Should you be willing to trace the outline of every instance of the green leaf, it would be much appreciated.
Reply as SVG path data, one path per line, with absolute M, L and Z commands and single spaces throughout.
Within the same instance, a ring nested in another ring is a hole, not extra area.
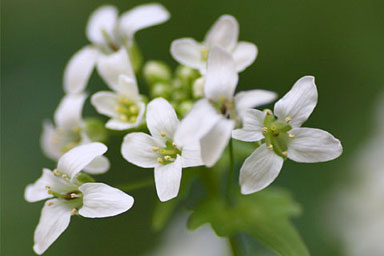
M 295 228 L 290 222 L 289 217 L 296 216 L 301 212 L 298 206 L 287 193 L 280 190 L 275 190 L 269 189 L 261 192 L 246 196 L 238 194 L 236 198 L 236 202 L 234 206 L 228 206 L 224 200 L 214 197 L 201 202 L 196 208 L 189 220 L 188 227 L 194 229 L 206 223 L 210 223 L 212 227 L 218 235 L 228 237 L 233 235 L 238 232 L 242 232 L 247 233 L 279 255 L 288 256 L 305 256 L 310 254 Z

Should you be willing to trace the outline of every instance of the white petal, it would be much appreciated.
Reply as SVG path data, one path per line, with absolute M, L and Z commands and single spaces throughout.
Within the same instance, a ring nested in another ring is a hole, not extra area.
M 133 35 L 138 31 L 145 28 L 160 24 L 168 20 L 170 16 L 169 12 L 160 4 L 145 4 L 136 7 L 122 14 L 120 20 L 120 28 L 121 32 L 125 33 L 128 38 L 132 39 Z
M 134 101 L 136 101 L 140 100 L 140 97 L 137 84 L 135 79 L 133 79 L 125 75 L 120 75 L 116 90 L 123 95 Z
M 119 118 L 119 115 L 117 111 L 116 112 L 116 107 L 118 103 L 118 95 L 115 93 L 107 91 L 100 91 L 102 92 L 98 92 L 93 95 L 92 94 L 91 101 L 92 105 L 96 108 L 97 112 L 104 115 L 115 118 Z
M 69 61 L 65 68 L 63 81 L 64 87 L 64 91 L 69 94 L 72 93 L 80 93 L 84 91 L 88 83 L 89 79 L 96 64 L 99 55 L 99 51 L 95 48 L 91 46 L 86 46 L 74 54 Z
M 244 91 L 240 92 L 235 95 L 235 101 L 236 109 L 240 116 L 241 115 L 242 115 L 245 110 L 268 104 L 275 100 L 277 98 L 277 94 L 274 92 L 266 90 L 256 89 L 254 90 Z
M 177 196 L 179 189 L 181 180 L 182 172 L 182 161 L 179 155 L 176 160 L 172 164 L 160 165 L 155 168 L 155 180 L 157 193 L 159 198 L 161 202 L 167 201 Z
M 107 172 L 110 167 L 110 163 L 108 159 L 104 156 L 101 156 L 97 157 L 89 164 L 84 168 L 84 171 L 91 174 L 101 174 Z
M 232 131 L 235 125 L 234 121 L 223 118 L 217 122 L 213 128 L 201 139 L 201 153 L 204 164 L 208 167 L 212 167 L 220 158 L 230 139 Z
M 232 98 L 237 85 L 238 79 L 238 75 L 236 70 L 234 61 L 231 55 L 223 50 L 217 47 L 213 47 L 209 52 L 207 67 L 206 79 L 204 87 L 204 95 L 208 98 L 214 100 L 219 100 L 222 96 L 228 99 Z
M 225 49 L 225 50 L 232 51 L 235 47 L 238 41 L 239 27 L 237 20 L 233 16 L 227 15 L 223 15 L 218 19 L 208 32 L 205 38 L 205 43 L 207 43 L 209 47 L 215 46 L 219 46 Z
M 25 190 L 24 197 L 26 201 L 31 202 L 35 202 L 46 199 L 52 197 L 52 195 L 48 194 L 48 190 L 46 187 L 47 185 L 52 186 L 52 182 L 53 183 L 57 182 L 54 180 L 57 179 L 50 170 L 46 169 L 43 169 L 43 173 L 41 177 L 34 183 L 27 186 Z
M 58 136 L 56 130 L 53 125 L 50 121 L 44 121 L 43 125 L 43 129 L 40 141 L 41 146 L 44 154 L 49 158 L 56 161 L 62 154 L 59 143 L 56 143 L 57 137 Z
M 253 152 L 244 162 L 240 170 L 240 176 L 241 194 L 250 194 L 259 191 L 263 189 L 269 185 L 275 180 L 279 173 L 282 167 L 284 161 L 282 157 L 279 156 L 272 151 L 267 149 L 266 145 L 263 144 Z
M 195 143 L 186 146 L 182 148 L 182 166 L 183 168 L 190 167 L 205 165 L 204 164 L 201 157 L 200 143 Z
M 114 90 L 118 91 L 119 87 L 118 84 L 120 75 L 125 75 L 132 79 L 136 81 L 127 51 L 123 46 L 118 52 L 107 55 L 102 55 L 99 59 L 97 64 L 97 68 L 98 72 L 103 79 L 110 88 Z
M 33 248 L 36 253 L 40 255 L 44 253 L 53 242 L 63 233 L 70 223 L 71 212 L 72 208 L 63 201 L 53 199 L 46 202 L 42 210 L 40 220 L 34 234 L 34 246 Z
M 248 109 L 248 110 L 244 112 L 243 121 L 243 126 L 241 129 L 237 129 L 232 131 L 232 138 L 243 141 L 249 142 L 253 142 L 258 141 L 264 138 L 263 134 L 262 133 L 262 129 L 264 126 L 265 112 L 259 110 L 253 109 Z
M 180 63 L 189 67 L 201 70 L 204 74 L 206 69 L 206 62 L 203 60 L 202 53 L 204 46 L 193 39 L 189 38 L 182 38 L 172 42 L 170 52 L 174 59 Z
M 239 72 L 243 71 L 254 62 L 257 56 L 258 52 L 258 50 L 255 44 L 248 42 L 239 42 L 236 46 L 236 47 L 232 53 L 236 66 L 237 71 Z
M 295 136 L 288 145 L 288 158 L 297 162 L 322 162 L 332 160 L 340 156 L 343 150 L 340 141 L 328 132 L 319 129 L 309 128 L 295 128 L 289 131 L 289 133 Z
M 161 148 L 165 146 L 165 145 L 162 141 L 148 135 L 144 133 L 128 133 L 124 138 L 121 149 L 121 152 L 123 156 L 127 161 L 136 165 L 140 167 L 147 168 L 158 166 L 157 158 L 160 157 L 158 153 L 152 150 L 153 147 Z
M 314 82 L 314 77 L 310 76 L 305 76 L 298 80 L 289 92 L 275 104 L 274 113 L 279 119 L 284 120 L 288 117 L 292 118 L 291 119 L 290 124 L 293 127 L 300 127 L 308 118 L 317 104 L 318 96 L 317 90 L 316 86 Z
M 221 116 L 212 106 L 207 99 L 202 99 L 197 101 L 191 110 L 184 118 L 180 123 L 179 127 L 176 132 L 174 139 L 174 141 L 177 145 L 182 147 L 193 144 L 199 141 L 216 123 L 221 117 Z
M 102 183 L 85 183 L 78 188 L 83 194 L 83 206 L 80 208 L 79 213 L 81 216 L 89 218 L 100 218 L 114 216 L 122 213 L 130 209 L 134 203 L 134 199 L 129 195 L 117 189 Z
M 77 173 L 82 170 L 97 157 L 103 155 L 107 151 L 107 147 L 101 143 L 96 142 L 92 143 L 81 145 L 74 148 L 67 152 L 59 159 L 57 169 L 57 170 L 66 174 L 73 180 Z
M 106 40 L 104 36 L 103 31 L 109 35 L 109 36 L 113 35 L 113 32 L 117 23 L 118 11 L 116 7 L 107 5 L 109 6 L 102 6 L 95 10 L 91 15 L 88 21 L 86 30 L 86 34 L 89 40 L 94 43 L 98 45 L 102 45 L 106 44 Z
M 159 138 L 163 137 L 160 133 L 164 133 L 166 138 L 174 139 L 173 138 L 176 130 L 179 124 L 179 120 L 178 119 L 175 111 L 168 101 L 162 98 L 156 98 L 149 103 L 147 107 L 147 111 L 146 116 L 147 126 L 152 136 Z
M 82 112 L 83 106 L 87 96 L 84 92 L 83 94 L 69 94 L 64 97 L 61 101 L 54 114 L 54 118 L 56 126 L 60 129 L 67 130 L 82 125 Z

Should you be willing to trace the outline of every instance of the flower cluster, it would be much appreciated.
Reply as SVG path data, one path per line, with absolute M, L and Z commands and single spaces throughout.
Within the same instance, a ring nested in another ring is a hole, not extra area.
M 111 165 L 104 155 L 107 149 L 103 143 L 110 130 L 123 131 L 127 133 L 122 141 L 121 154 L 128 162 L 143 168 L 154 168 L 154 179 L 158 198 L 163 202 L 176 197 L 179 192 L 183 168 L 200 166 L 213 167 L 222 156 L 225 149 L 232 138 L 248 142 L 254 142 L 256 149 L 245 161 L 240 171 L 239 183 L 243 194 L 253 193 L 266 187 L 276 178 L 286 158 L 299 162 L 318 162 L 331 160 L 338 157 L 342 151 L 341 143 L 330 134 L 318 129 L 300 127 L 312 112 L 317 102 L 317 91 L 313 76 L 307 76 L 300 79 L 287 94 L 275 104 L 274 111 L 254 109 L 272 103 L 278 95 L 270 90 L 256 89 L 235 93 L 239 78 L 238 73 L 244 70 L 255 61 L 258 51 L 254 43 L 239 41 L 239 26 L 237 20 L 231 15 L 222 15 L 210 29 L 201 43 L 189 38 L 178 39 L 172 42 L 170 49 L 171 55 L 181 64 L 174 72 L 163 62 L 151 60 L 142 65 L 142 58 L 134 36 L 138 30 L 165 22 L 170 16 L 167 10 L 159 4 L 144 4 L 120 15 L 114 6 L 103 6 L 94 11 L 88 22 L 86 34 L 91 44 L 78 51 L 69 61 L 64 71 L 64 90 L 66 94 L 60 103 L 54 115 L 54 126 L 51 122 L 45 121 L 41 142 L 44 153 L 50 158 L 59 162 L 53 171 L 44 168 L 42 177 L 25 189 L 25 200 L 32 202 L 50 198 L 43 208 L 40 221 L 35 232 L 35 253 L 42 254 L 66 228 L 72 215 L 94 218 L 113 216 L 125 212 L 133 206 L 133 198 L 119 190 L 95 181 L 90 175 L 105 173 Z M 82 109 L 88 95 L 85 91 L 92 73 L 95 68 L 110 90 L 97 92 L 91 96 L 91 103 L 97 112 L 110 118 L 105 124 L 98 119 L 82 119 Z M 140 95 L 141 81 L 135 77 L 141 72 L 150 90 L 150 95 Z

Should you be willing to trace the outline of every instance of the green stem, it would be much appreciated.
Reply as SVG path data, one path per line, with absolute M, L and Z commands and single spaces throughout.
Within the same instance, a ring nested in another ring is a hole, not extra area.
M 229 143 L 229 171 L 227 179 L 226 196 L 227 201 L 230 206 L 232 206 L 234 202 L 233 198 L 233 194 L 234 172 L 234 162 L 233 147 L 232 138 Z
M 151 179 L 147 179 L 140 181 L 132 183 L 126 184 L 121 185 L 117 186 L 116 187 L 123 191 L 127 192 L 144 188 L 151 186 L 155 183 L 154 182 L 153 178 L 149 178 Z
M 235 235 L 231 235 L 233 236 L 228 237 L 229 242 L 232 253 L 233 256 L 239 256 L 241 255 L 238 241 L 237 240 Z

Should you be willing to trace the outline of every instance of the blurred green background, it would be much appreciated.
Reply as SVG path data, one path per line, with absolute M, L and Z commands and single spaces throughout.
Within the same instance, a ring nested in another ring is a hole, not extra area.
M 380 0 L 318 0 L 243 0 L 239 1 L 219 0 L 159 0 L 172 14 L 171 19 L 163 25 L 140 31 L 136 37 L 145 59 L 161 59 L 176 65 L 169 53 L 169 46 L 172 40 L 183 37 L 191 37 L 201 40 L 212 23 L 222 14 L 233 14 L 240 23 L 240 39 L 255 42 L 259 49 L 259 54 L 255 63 L 242 73 L 238 90 L 254 88 L 264 88 L 276 91 L 281 95 L 288 91 L 295 81 L 304 75 L 310 74 L 315 76 L 319 92 L 319 105 L 305 126 L 318 127 L 331 132 L 343 142 L 344 155 L 336 161 L 318 164 L 302 164 L 287 162 L 274 185 L 288 188 L 304 209 L 303 216 L 294 221 L 313 255 L 344 255 L 339 245 L 323 228 L 324 198 L 332 188 L 344 183 L 348 175 L 349 163 L 358 147 L 371 131 L 371 113 L 377 97 L 384 88 L 384 14 L 384 1 Z M 23 199 L 24 187 L 40 176 L 42 167 L 52 168 L 56 165 L 42 155 L 39 143 L 42 121 L 51 117 L 62 95 L 62 76 L 65 65 L 73 53 L 88 43 L 84 33 L 89 14 L 98 6 L 105 3 L 116 4 L 122 12 L 147 1 L 57 0 L 2 0 L 1 7 L 1 196 L 1 256 L 19 256 L 32 255 L 33 233 L 38 221 L 42 203 L 28 204 Z M 150 230 L 149 222 L 154 203 L 157 199 L 153 187 L 131 193 L 137 199 L 133 209 L 115 218 L 99 219 L 72 218 L 72 222 L 68 229 L 44 255 L 138 255 L 154 246 L 159 236 Z M 121 159 L 119 151 L 121 137 L 113 137 L 111 146 L 107 155 L 112 161 L 112 171 L 99 178 L 112 185 L 135 180 L 153 175 L 151 170 L 138 170 Z M 92 92 L 106 87 L 94 73 L 89 84 Z M 91 106 L 87 106 L 85 115 L 95 113 Z

